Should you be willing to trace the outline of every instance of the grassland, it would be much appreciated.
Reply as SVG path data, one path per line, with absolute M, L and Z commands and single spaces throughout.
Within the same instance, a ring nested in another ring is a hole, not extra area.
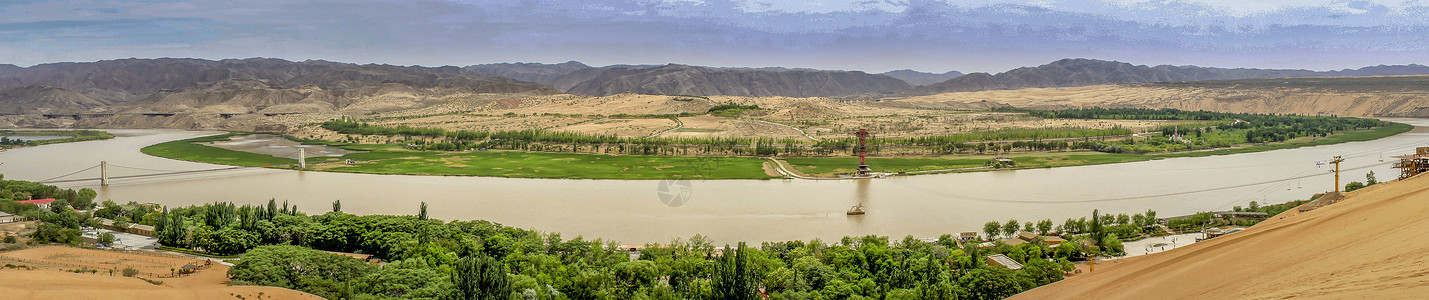
M 528 178 L 609 179 L 766 179 L 773 178 L 764 171 L 763 160 L 753 157 L 698 157 L 556 153 L 519 151 L 420 151 L 407 149 L 397 145 L 367 144 L 340 145 L 343 149 L 367 152 L 347 154 L 339 159 L 309 160 L 310 170 L 375 174 L 439 175 Z M 1396 123 L 1369 130 L 1341 132 L 1326 138 L 1301 138 L 1285 142 L 1243 146 L 1217 150 L 1143 154 L 1093 152 L 1089 151 L 1043 152 L 925 157 L 874 157 L 868 159 L 870 166 L 880 172 L 919 171 L 961 169 L 985 166 L 988 159 L 999 156 L 1013 158 L 1018 169 L 1041 168 L 1118 163 L 1181 157 L 1196 157 L 1266 151 L 1378 139 L 1411 130 L 1411 125 Z M 191 161 L 244 166 L 273 166 L 295 164 L 296 160 L 217 148 L 199 144 L 203 142 L 226 140 L 237 133 L 166 142 L 143 148 L 142 152 L 150 155 Z M 813 158 L 796 157 L 784 159 L 798 172 L 818 176 L 833 176 L 853 172 L 857 161 L 852 158 Z M 354 160 L 355 164 L 343 163 L 346 159 Z
M 230 133 L 220 135 L 201 137 L 160 143 L 142 148 L 141 152 L 149 155 L 180 160 L 228 165 L 245 166 L 269 166 L 293 164 L 297 163 L 296 159 L 283 158 L 266 155 L 230 150 L 198 144 L 203 142 L 224 141 L 240 133 Z
M 984 166 L 990 158 L 998 156 L 1013 158 L 1018 169 L 1056 167 L 1118 163 L 1182 157 L 1197 157 L 1256 152 L 1371 140 L 1390 136 L 1411 130 L 1414 126 L 1393 122 L 1391 125 L 1365 130 L 1342 132 L 1328 137 L 1315 139 L 1303 138 L 1281 143 L 1273 143 L 1203 151 L 1137 154 L 1133 153 L 1106 153 L 1086 151 L 1019 153 L 1000 155 L 957 155 L 932 158 L 869 158 L 868 163 L 875 171 L 884 172 L 917 171 L 960 169 Z M 786 158 L 785 160 L 797 171 L 808 175 L 823 176 L 852 173 L 857 164 L 847 158 Z
M 742 157 L 699 157 L 579 154 L 514 151 L 481 151 L 461 152 L 415 151 L 361 145 L 357 147 L 344 147 L 348 149 L 368 149 L 373 152 L 347 154 L 343 158 L 359 162 L 351 165 L 339 162 L 310 164 L 310 169 L 326 171 L 358 173 L 475 176 L 526 178 L 611 179 L 767 179 L 772 177 L 765 174 L 762 160 L 758 158 Z

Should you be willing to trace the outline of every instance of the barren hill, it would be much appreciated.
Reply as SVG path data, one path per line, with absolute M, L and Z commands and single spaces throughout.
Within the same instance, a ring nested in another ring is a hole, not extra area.
M 1360 69 L 1323 72 L 1305 70 L 1237 68 L 1233 69 L 1189 66 L 1156 66 L 1134 65 L 1122 62 L 1087 59 L 1063 59 L 1039 66 L 1019 68 L 996 74 L 974 73 L 933 84 L 914 88 L 906 93 L 910 95 L 923 95 L 953 92 L 962 92 L 1007 89 L 1058 87 L 1072 87 L 1110 84 L 1213 80 L 1342 76 L 1421 75 L 1429 75 L 1429 66 L 1415 65 L 1365 67 Z
M 1013 297 L 1017 299 L 1283 299 L 1324 298 L 1347 299 L 1417 299 L 1429 294 L 1429 258 L 1429 240 L 1422 239 L 1429 230 L 1429 192 L 1429 177 L 1420 177 L 1373 186 L 1351 193 L 1341 202 L 1303 213 L 1292 210 L 1240 232 L 1160 253 L 1098 264 L 1096 271 L 1032 290 Z
M 695 95 L 817 97 L 890 94 L 910 88 L 908 84 L 890 76 L 860 72 L 795 70 L 781 71 L 741 69 L 719 69 L 671 64 L 665 66 L 642 69 L 625 69 L 619 68 L 607 70 L 597 77 L 571 88 L 568 93 L 603 96 L 629 92 L 643 94 L 672 95 Z
M 1391 77 L 1349 77 L 1262 79 L 1106 85 L 1060 88 L 1038 88 L 947 93 L 901 99 L 893 102 L 962 104 L 986 101 L 1006 104 L 1021 108 L 1050 109 L 1090 107 L 1168 108 L 1230 112 L 1314 115 L 1332 115 L 1366 117 L 1429 117 L 1429 76 L 1395 76 Z M 963 77 L 979 76 L 975 74 Z
M 0 90 L 0 113 L 21 114 L 42 114 L 58 112 L 84 112 L 103 107 L 109 104 L 105 101 L 98 100 L 80 93 L 60 88 L 45 86 L 26 86 Z
M 160 91 L 185 89 L 195 84 L 233 79 L 257 80 L 273 86 L 288 88 L 310 85 L 315 85 L 327 89 L 342 89 L 389 82 L 399 82 L 412 85 L 452 87 L 464 87 L 483 92 L 530 92 L 553 93 L 557 91 L 539 84 L 495 76 L 462 74 L 461 69 L 456 67 L 411 67 L 384 65 L 361 65 L 320 61 L 295 62 L 278 59 L 255 58 L 214 61 L 210 60 L 162 58 L 158 59 L 127 59 L 80 63 L 55 63 L 8 70 L 0 69 L 0 88 L 6 88 L 39 85 L 58 87 L 112 102 L 120 102 L 141 98 Z
M 951 71 L 939 74 L 933 73 L 922 72 L 906 69 L 881 73 L 901 80 L 913 86 L 919 86 L 933 84 L 941 82 L 964 75 L 963 73 L 956 71 Z

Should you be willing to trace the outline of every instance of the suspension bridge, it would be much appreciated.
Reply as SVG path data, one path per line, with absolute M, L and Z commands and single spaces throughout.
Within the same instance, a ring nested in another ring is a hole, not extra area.
M 246 167 L 240 166 L 192 170 L 170 170 L 133 167 L 111 164 L 106 161 L 102 161 L 98 164 L 90 167 L 66 174 L 38 181 L 40 183 L 48 184 L 99 181 L 101 186 L 108 186 L 112 180 L 161 177 L 193 174 L 214 173 L 229 171 L 251 169 L 258 169 L 262 167 Z M 123 170 L 126 175 L 113 175 L 112 171 L 118 171 Z M 97 168 L 98 174 L 93 173 Z M 99 177 L 85 177 L 95 175 Z
M 93 181 L 100 181 L 100 186 L 108 186 L 111 180 L 170 176 L 190 174 L 209 173 L 236 170 L 253 169 L 288 165 L 266 165 L 259 167 L 248 167 L 240 166 L 194 170 L 167 170 L 132 167 L 110 164 L 106 161 L 100 161 L 99 164 L 70 173 L 39 181 L 37 182 L 48 184 Z M 149 172 L 151 173 L 111 176 L 110 167 L 132 171 Z M 306 149 L 298 148 L 299 158 L 296 164 L 299 168 L 306 168 Z M 99 169 L 99 177 L 77 178 L 72 177 L 95 169 Z

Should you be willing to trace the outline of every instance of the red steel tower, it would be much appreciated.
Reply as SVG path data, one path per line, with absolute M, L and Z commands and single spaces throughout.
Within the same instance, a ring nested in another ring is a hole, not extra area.
M 858 138 L 858 144 L 859 164 L 857 174 L 860 176 L 866 176 L 871 171 L 871 167 L 868 166 L 866 162 L 866 152 L 867 148 L 866 144 L 866 140 L 870 135 L 866 129 L 859 129 L 855 134 Z

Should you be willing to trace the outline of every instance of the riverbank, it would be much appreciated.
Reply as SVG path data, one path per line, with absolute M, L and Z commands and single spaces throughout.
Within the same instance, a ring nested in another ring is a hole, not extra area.
M 558 153 L 502 150 L 482 151 L 417 151 L 394 145 L 362 144 L 333 144 L 343 149 L 364 152 L 347 154 L 338 158 L 309 158 L 307 170 L 367 174 L 472 176 L 524 178 L 597 179 L 770 179 L 779 177 L 766 171 L 765 160 L 755 157 L 703 157 Z M 885 173 L 916 172 L 920 174 L 1047 168 L 1106 164 L 1175 158 L 1235 154 L 1373 140 L 1409 131 L 1413 126 L 1399 122 L 1373 129 L 1343 132 L 1322 138 L 1301 138 L 1283 142 L 1239 146 L 1234 148 L 1170 153 L 1107 153 L 1087 151 L 1014 153 L 999 155 L 953 155 L 933 157 L 874 157 L 867 160 L 876 171 Z M 223 141 L 242 133 L 229 133 L 212 136 L 166 142 L 144 147 L 141 151 L 149 155 L 188 161 L 241 166 L 295 168 L 295 159 L 217 148 L 201 143 Z M 853 172 L 856 159 L 846 158 L 779 158 L 799 173 L 819 177 L 832 177 Z M 1013 159 L 1017 167 L 999 169 L 983 168 L 989 159 L 1000 156 Z
M 1390 125 L 1367 130 L 1343 132 L 1322 138 L 1301 138 L 1285 142 L 1254 145 L 1243 145 L 1233 148 L 1167 153 L 1106 153 L 1090 151 L 1014 153 L 1001 155 L 955 155 L 930 158 L 891 158 L 875 157 L 867 159 L 869 165 L 876 171 L 893 173 L 902 172 L 946 173 L 961 172 L 979 172 L 999 170 L 1032 169 L 1121 163 L 1185 157 L 1198 157 L 1247 153 L 1374 140 L 1414 130 L 1414 126 L 1401 123 L 1391 123 Z M 846 158 L 787 158 L 782 160 L 789 163 L 798 173 L 825 177 L 854 172 L 855 165 Z M 1013 159 L 1017 167 L 996 169 L 975 167 L 986 166 L 988 161 L 996 156 Z
M 0 130 L 0 136 L 4 137 L 0 142 L 0 150 L 11 148 L 28 147 L 61 143 L 111 139 L 116 136 L 104 131 L 92 130 Z M 58 137 L 60 138 L 38 139 L 34 140 L 28 139 L 15 139 L 11 137 L 24 137 L 26 136 L 49 137 Z

